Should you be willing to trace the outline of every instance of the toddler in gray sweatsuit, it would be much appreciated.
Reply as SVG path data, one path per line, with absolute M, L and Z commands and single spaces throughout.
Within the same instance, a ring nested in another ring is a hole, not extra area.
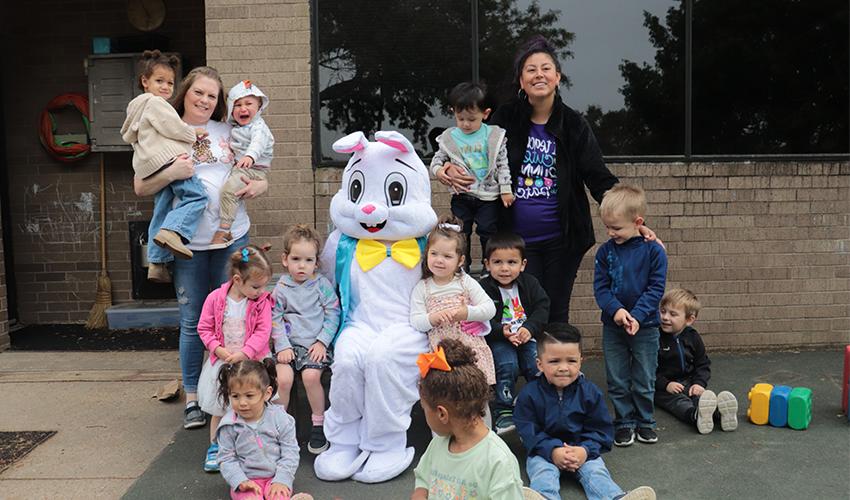
M 295 372 L 300 372 L 311 408 L 313 427 L 307 449 L 316 455 L 322 452 L 329 446 L 323 432 L 325 401 L 324 389 L 321 383 L 322 370 L 330 365 L 331 354 L 328 350 L 338 329 L 340 318 L 340 303 L 334 288 L 326 277 L 316 272 L 321 243 L 318 233 L 310 226 L 299 224 L 290 228 L 284 235 L 282 262 L 286 272 L 281 276 L 272 293 L 274 304 L 272 311 L 272 336 L 277 364 L 278 394 L 277 404 L 288 406 Z

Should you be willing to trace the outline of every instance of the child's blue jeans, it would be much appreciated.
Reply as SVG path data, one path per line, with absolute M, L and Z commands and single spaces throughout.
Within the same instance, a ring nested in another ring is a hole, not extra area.
M 598 457 L 587 461 L 574 473 L 564 472 L 568 474 L 573 474 L 580 483 L 588 500 L 611 500 L 624 495 L 624 491 L 614 482 L 602 458 Z M 562 472 L 552 462 L 536 455 L 528 458 L 526 466 L 531 488 L 541 494 L 549 500 L 560 500 L 560 477 Z
M 640 328 L 635 335 L 628 335 L 622 327 L 614 327 L 603 325 L 603 349 L 607 379 L 608 393 L 615 411 L 614 425 L 616 429 L 625 428 L 655 428 L 654 409 L 653 403 L 655 388 L 655 378 L 659 345 L 659 331 L 657 327 Z
M 515 384 L 520 373 L 529 381 L 533 380 L 539 373 L 536 363 L 537 348 L 536 343 L 533 339 L 523 345 L 515 346 L 509 342 L 500 340 L 489 343 L 494 358 L 496 381 L 494 402 L 493 407 L 496 414 L 502 411 L 510 411 L 513 407 L 515 396 Z M 493 331 L 488 335 L 502 335 L 502 331 Z
M 165 263 L 173 261 L 174 257 L 170 251 L 155 244 L 154 238 L 161 228 L 173 231 L 179 234 L 185 242 L 189 242 L 193 237 L 207 203 L 207 198 L 205 190 L 200 180 L 193 176 L 191 178 L 175 181 L 166 186 L 155 195 L 153 213 L 149 228 L 147 253 L 148 263 Z M 174 199 L 179 199 L 177 205 L 172 208 Z

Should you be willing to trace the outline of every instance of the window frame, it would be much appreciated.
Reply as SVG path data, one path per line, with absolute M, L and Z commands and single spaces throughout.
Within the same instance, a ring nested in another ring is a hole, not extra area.
M 693 154 L 693 83 L 692 79 L 693 65 L 693 0 L 681 0 L 684 6 L 685 29 L 684 122 L 684 155 L 602 155 L 605 161 L 611 163 L 647 163 L 652 164 L 678 162 L 686 164 L 700 162 L 716 162 L 720 163 L 750 161 L 775 162 L 804 161 L 820 162 L 843 161 L 850 160 L 850 126 L 848 126 L 848 153 L 768 154 L 721 154 L 715 155 Z M 319 98 L 319 86 L 318 67 L 316 63 L 319 59 L 319 17 L 318 12 L 320 0 L 310 0 L 311 36 L 311 66 L 312 158 L 313 168 L 337 168 L 346 166 L 346 161 L 334 160 L 323 160 L 321 148 L 321 110 Z M 473 81 L 479 81 L 478 20 L 478 0 L 469 0 L 471 8 L 472 31 L 471 48 L 471 77 Z M 850 57 L 848 57 L 848 79 L 850 82 Z M 848 26 L 850 26 L 850 9 L 848 9 Z M 850 37 L 848 37 L 848 54 L 850 54 Z M 850 100 L 847 111 L 850 120 Z

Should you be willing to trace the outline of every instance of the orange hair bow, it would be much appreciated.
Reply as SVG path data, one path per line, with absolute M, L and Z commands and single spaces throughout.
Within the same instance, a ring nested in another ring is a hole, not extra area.
M 435 352 L 425 353 L 420 354 L 417 359 L 417 364 L 419 368 L 422 379 L 427 375 L 431 368 L 443 371 L 451 371 L 452 369 L 448 363 L 444 351 L 442 347 L 438 347 Z
M 245 88 L 251 88 L 252 84 L 250 80 L 243 80 L 243 84 Z

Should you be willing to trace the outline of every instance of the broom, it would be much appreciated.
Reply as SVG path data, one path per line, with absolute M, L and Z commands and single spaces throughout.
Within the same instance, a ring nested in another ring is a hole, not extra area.
M 105 234 L 106 228 L 105 205 L 105 180 L 104 153 L 101 153 L 100 158 L 100 238 L 101 270 L 97 282 L 97 289 L 95 302 L 90 311 L 88 319 L 85 327 L 88 329 L 101 329 L 107 326 L 106 310 L 112 305 L 111 298 L 111 281 L 107 272 L 106 245 L 106 238 Z

